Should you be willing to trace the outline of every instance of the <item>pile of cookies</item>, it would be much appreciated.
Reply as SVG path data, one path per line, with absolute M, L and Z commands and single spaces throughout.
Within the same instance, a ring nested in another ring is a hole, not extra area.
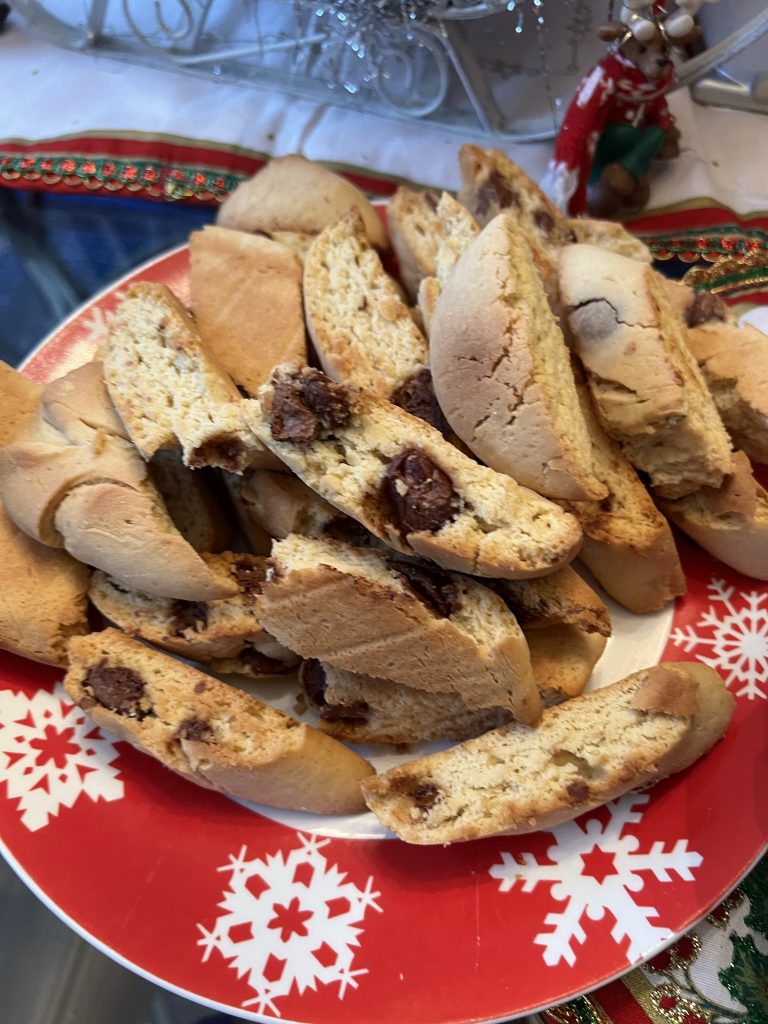
M 0 433 L 0 521 L 8 585 L 0 602 L 0 647 L 66 668 L 65 690 L 95 721 L 200 785 L 264 804 L 331 814 L 370 810 L 408 843 L 444 843 L 547 827 L 689 765 L 725 733 L 734 703 L 716 673 L 696 663 L 656 665 L 591 694 L 582 693 L 611 633 L 609 609 L 573 566 L 581 563 L 613 599 L 637 614 L 661 608 L 686 590 L 669 518 L 715 556 L 752 575 L 768 579 L 768 500 L 749 464 L 768 454 L 768 381 L 753 372 L 767 363 L 768 337 L 735 324 L 722 302 L 659 277 L 644 246 L 615 224 L 566 219 L 505 154 L 465 145 L 460 152 L 462 187 L 457 197 L 400 189 L 387 210 L 399 276 L 393 276 L 381 219 L 355 186 L 298 156 L 274 160 L 222 205 L 217 225 L 191 235 L 191 311 L 160 283 L 133 284 L 111 320 L 108 339 L 91 362 L 42 388 L 4 367 L 0 379 L 7 414 Z M 267 698 L 275 676 L 296 678 L 296 707 L 314 709 L 314 728 L 210 674 L 248 676 Z M 410 744 L 444 740 L 455 745 L 379 774 L 347 744 Z M 89 601 L 112 626 L 92 632 L 86 616 Z

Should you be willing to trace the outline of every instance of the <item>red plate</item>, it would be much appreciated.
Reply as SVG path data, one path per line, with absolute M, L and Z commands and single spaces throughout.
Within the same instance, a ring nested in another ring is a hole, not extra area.
M 659 951 L 720 901 L 763 853 L 768 835 L 768 803 L 764 797 L 765 740 L 768 724 L 768 593 L 764 585 L 734 573 L 681 541 L 690 593 L 673 610 L 642 618 L 613 608 L 615 631 L 596 676 L 598 686 L 658 659 L 698 659 L 718 668 L 736 697 L 736 715 L 726 738 L 692 769 L 642 794 L 632 794 L 551 832 L 481 841 L 449 848 L 416 848 L 387 837 L 367 815 L 339 820 L 245 806 L 194 786 L 96 728 L 63 695 L 60 672 L 3 654 L 0 681 L 0 834 L 7 859 L 48 906 L 91 942 L 125 965 L 179 993 L 252 1020 L 384 1024 L 396 1021 L 439 1024 L 506 1019 L 563 1001 L 602 984 Z M 188 257 L 184 247 L 147 264 L 82 308 L 31 356 L 25 372 L 44 382 L 89 358 L 126 283 L 141 279 L 162 280 L 187 299 Z

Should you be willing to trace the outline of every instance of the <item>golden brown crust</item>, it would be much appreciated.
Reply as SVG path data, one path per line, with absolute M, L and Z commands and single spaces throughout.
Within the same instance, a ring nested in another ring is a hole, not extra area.
M 68 694 L 99 725 L 110 730 L 197 784 L 257 803 L 329 814 L 361 811 L 360 781 L 374 771 L 368 763 L 334 740 L 234 688 L 112 629 L 70 642 L 70 667 L 63 684 Z M 120 689 L 109 669 L 130 672 L 128 695 Z
M 259 386 L 267 380 L 273 367 L 281 362 L 307 359 L 301 287 L 302 263 L 296 253 L 271 239 L 208 225 L 190 236 L 190 284 L 191 306 L 202 341 L 238 386 L 255 396 Z
M 429 691 L 459 693 L 468 708 L 506 707 L 522 721 L 536 722 L 542 709 L 531 670 L 527 644 L 515 620 L 500 598 L 478 583 L 458 574 L 437 573 L 437 586 L 448 588 L 448 602 L 436 606 L 408 581 L 409 566 L 435 575 L 435 571 L 419 563 L 391 560 L 384 551 L 354 548 L 339 542 L 295 535 L 273 545 L 273 575 L 263 584 L 260 611 L 262 625 L 281 642 L 299 654 L 355 672 L 363 664 L 370 674 Z
M 383 225 L 374 208 L 361 191 L 349 181 L 324 167 L 296 154 L 273 159 L 251 179 L 241 183 L 219 209 L 216 222 L 221 226 L 249 232 L 263 231 L 278 237 L 287 232 L 297 236 L 317 235 L 330 223 L 355 207 L 364 219 L 369 240 L 379 249 L 388 249 L 388 240 Z
M 469 244 L 443 288 L 430 324 L 430 355 L 436 395 L 450 425 L 475 454 L 489 466 L 548 497 L 573 500 L 600 499 L 606 491 L 593 474 L 587 435 L 578 404 L 568 350 L 532 263 L 531 251 L 510 215 L 501 213 Z
M 398 767 L 363 782 L 365 800 L 381 822 L 407 842 L 426 844 L 457 842 L 499 834 L 517 834 L 551 828 L 632 789 L 646 786 L 691 764 L 722 736 L 731 718 L 734 702 L 717 673 L 700 664 L 674 663 L 640 671 L 619 682 L 546 711 L 537 730 L 512 723 L 445 751 Z M 639 710 L 634 702 L 653 705 L 654 710 Z

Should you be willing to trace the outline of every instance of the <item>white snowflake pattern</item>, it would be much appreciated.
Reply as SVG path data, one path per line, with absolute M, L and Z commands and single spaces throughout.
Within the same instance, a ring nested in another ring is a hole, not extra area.
M 615 920 L 610 935 L 617 944 L 627 939 L 626 955 L 629 962 L 635 962 L 673 934 L 670 930 L 657 924 L 659 913 L 656 908 L 637 904 L 632 896 L 644 887 L 643 873 L 650 872 L 660 881 L 667 882 L 675 875 L 686 882 L 693 879 L 692 870 L 702 863 L 702 855 L 688 850 L 687 840 L 681 838 L 667 851 L 663 842 L 654 842 L 646 853 L 639 852 L 640 841 L 635 835 L 623 835 L 625 827 L 642 821 L 642 806 L 650 800 L 647 795 L 631 794 L 607 805 L 610 816 L 606 826 L 595 816 L 582 825 L 575 821 L 567 822 L 552 831 L 556 841 L 546 852 L 552 864 L 539 864 L 532 853 L 523 853 L 519 864 L 511 853 L 502 852 L 502 862 L 491 867 L 488 873 L 500 881 L 500 891 L 509 892 L 519 882 L 523 892 L 531 892 L 540 883 L 552 882 L 551 894 L 554 900 L 565 902 L 564 909 L 547 914 L 544 923 L 550 928 L 536 935 L 534 942 L 544 948 L 543 959 L 547 965 L 554 966 L 563 960 L 572 966 L 578 957 L 573 944 L 582 944 L 588 939 L 582 920 L 600 921 L 608 910 Z
M 735 586 L 727 586 L 724 580 L 713 578 L 708 585 L 711 604 L 693 627 L 677 628 L 672 631 L 670 638 L 674 644 L 688 653 L 695 652 L 699 661 L 721 672 L 728 687 L 736 686 L 734 695 L 752 700 L 768 697 L 768 692 L 763 688 L 768 681 L 768 609 L 765 605 L 768 592 L 744 591 L 737 592 Z M 701 654 L 699 649 L 710 652 Z
M 50 818 L 57 816 L 61 807 L 71 808 L 82 794 L 95 801 L 114 801 L 123 798 L 124 787 L 111 763 L 118 755 L 112 742 L 105 738 L 81 710 L 71 703 L 59 682 L 52 693 L 42 689 L 30 697 L 7 690 L 0 692 L 0 782 L 6 782 L 8 798 L 17 800 L 22 822 L 31 832 L 47 826 Z
M 199 924 L 204 962 L 216 949 L 257 994 L 243 1003 L 244 1007 L 256 1005 L 258 1013 L 268 1012 L 280 1016 L 274 1000 L 289 994 L 295 984 L 299 993 L 316 988 L 316 982 L 339 985 L 338 997 L 342 999 L 348 986 L 357 988 L 357 977 L 367 973 L 367 968 L 351 969 L 362 929 L 354 926 L 362 922 L 368 907 L 380 911 L 370 876 L 362 891 L 319 851 L 331 841 L 298 834 L 301 845 L 288 852 L 248 860 L 245 846 L 217 871 L 231 873 L 230 884 L 219 906 L 226 912 L 216 919 L 211 931 Z
M 93 351 L 107 340 L 109 328 L 109 323 L 113 315 L 113 311 L 107 311 L 103 306 L 95 304 L 85 311 L 80 321 L 82 332 L 81 343 Z M 121 289 L 111 294 L 113 300 L 117 305 L 124 299 L 127 293 L 125 289 Z

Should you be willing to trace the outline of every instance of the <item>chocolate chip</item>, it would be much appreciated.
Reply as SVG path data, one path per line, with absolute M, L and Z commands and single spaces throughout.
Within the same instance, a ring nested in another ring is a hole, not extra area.
M 181 739 L 208 742 L 213 738 L 213 731 L 209 723 L 197 718 L 190 718 L 182 720 L 177 730 L 177 736 Z
M 301 664 L 298 675 L 300 683 L 310 703 L 317 708 L 325 707 L 325 692 L 327 685 L 326 673 L 321 663 L 315 659 L 308 659 Z
M 432 808 L 440 797 L 440 789 L 435 783 L 420 783 L 411 792 L 411 797 L 415 805 L 421 809 L 428 810 Z
M 438 197 L 433 191 L 429 190 L 424 190 L 423 195 L 425 201 L 432 211 L 436 211 L 438 204 Z
M 299 445 L 306 445 L 319 437 L 322 431 L 330 432 L 348 423 L 351 414 L 346 389 L 330 380 L 327 376 L 316 370 L 311 370 L 304 374 L 297 374 L 291 378 L 279 381 L 274 385 L 271 418 L 271 432 L 276 441 L 286 441 Z
M 274 387 L 272 403 L 271 422 L 271 430 L 273 438 L 278 441 L 285 441 L 298 445 L 305 445 L 315 440 L 319 433 L 319 422 L 303 402 L 300 394 L 292 381 L 279 381 Z
M 239 660 L 246 665 L 255 673 L 259 675 L 276 675 L 290 673 L 295 665 L 291 665 L 283 661 L 267 656 L 253 647 L 247 646 L 238 655 Z
M 190 460 L 190 466 L 194 467 L 212 465 L 233 472 L 241 472 L 246 456 L 246 450 L 244 444 L 237 437 L 221 435 L 221 437 L 210 439 L 195 449 Z
M 358 700 L 343 704 L 324 704 L 319 711 L 320 718 L 325 721 L 344 721 L 351 725 L 362 725 L 368 722 L 369 705 L 364 701 Z
M 417 448 L 407 448 L 392 460 L 383 477 L 380 489 L 381 495 L 388 506 L 392 517 L 404 533 L 423 531 L 437 532 L 457 515 L 460 501 L 449 476 L 438 467 L 426 453 Z
M 461 598 L 456 584 L 447 574 L 436 568 L 421 566 L 390 559 L 387 564 L 391 571 L 408 586 L 415 596 L 434 611 L 438 616 L 447 618 L 461 607 Z
M 518 195 L 500 173 L 496 170 L 492 170 L 487 178 L 478 191 L 476 203 L 476 212 L 479 217 L 484 217 L 493 210 L 494 212 L 512 206 L 520 207 L 520 200 Z
M 172 603 L 170 612 L 171 616 L 171 627 L 175 636 L 182 637 L 187 630 L 198 633 L 205 629 L 208 623 L 208 605 L 204 602 L 195 602 L 184 600 L 177 600 Z
M 568 783 L 566 790 L 568 794 L 574 802 L 581 803 L 585 802 L 590 797 L 590 790 L 588 785 L 584 782 L 580 780 L 575 780 Z
M 341 514 L 332 518 L 323 528 L 322 532 L 323 536 L 355 546 L 369 546 L 372 538 L 368 530 L 351 517 Z
M 534 222 L 537 228 L 543 235 L 548 236 L 551 234 L 555 226 L 555 221 L 549 212 L 543 209 L 537 209 L 533 215 Z
M 686 312 L 686 322 L 689 327 L 695 327 L 712 320 L 725 320 L 727 311 L 725 304 L 716 294 L 703 290 L 696 290 L 693 302 Z
M 241 591 L 250 596 L 261 593 L 261 585 L 266 577 L 266 569 L 263 563 L 253 563 L 244 559 L 234 563 L 231 570 L 231 574 L 236 581 Z
M 148 712 L 141 708 L 141 700 L 144 694 L 144 681 L 137 673 L 130 669 L 121 666 L 111 667 L 104 662 L 88 670 L 83 680 L 83 686 L 89 688 L 98 703 L 116 713 L 141 720 Z
M 318 420 L 322 429 L 328 431 L 344 426 L 349 422 L 350 410 L 346 389 L 341 385 L 336 384 L 323 374 L 313 371 L 311 376 L 304 376 L 304 400 Z
M 446 435 L 450 428 L 443 414 L 434 391 L 431 371 L 425 367 L 417 371 L 392 393 L 389 401 L 425 421 Z
M 207 689 L 207 683 L 200 681 L 194 685 L 193 690 L 194 694 L 199 694 L 205 692 Z

